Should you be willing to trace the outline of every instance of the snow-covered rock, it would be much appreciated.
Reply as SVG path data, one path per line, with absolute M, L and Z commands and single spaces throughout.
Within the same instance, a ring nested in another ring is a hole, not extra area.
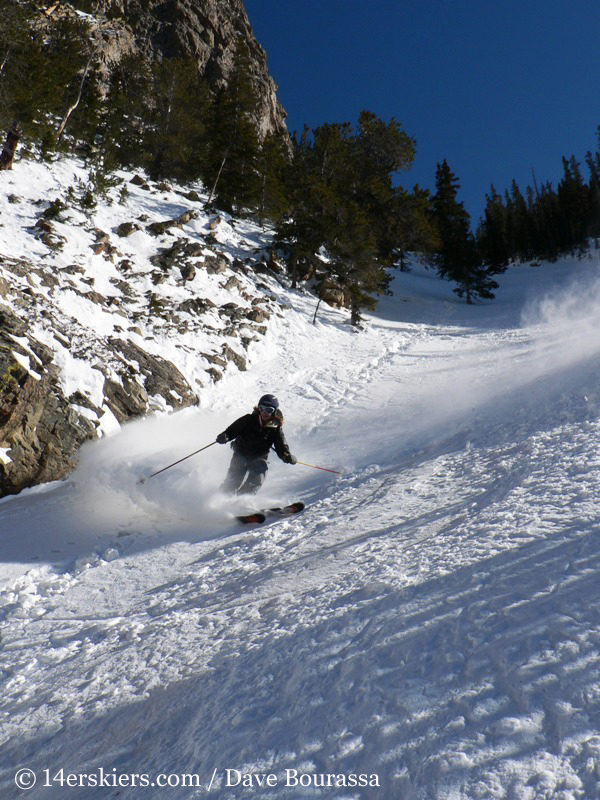
M 276 274 L 268 267 L 268 235 L 250 223 L 204 212 L 206 198 L 201 192 L 155 185 L 122 172 L 117 183 L 90 208 L 80 202 L 89 179 L 82 165 L 67 159 L 48 164 L 22 161 L 0 176 L 0 409 L 0 444 L 12 457 L 0 464 L 0 494 L 7 494 L 35 484 L 65 477 L 75 464 L 79 446 L 89 438 L 114 432 L 120 423 L 152 412 L 181 409 L 199 403 L 203 386 L 222 377 L 225 369 L 245 369 L 252 346 L 265 332 L 264 323 L 281 310 L 276 296 L 281 290 Z

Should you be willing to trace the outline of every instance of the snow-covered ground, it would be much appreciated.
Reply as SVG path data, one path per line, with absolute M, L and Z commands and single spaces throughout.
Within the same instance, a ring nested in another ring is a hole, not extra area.
M 347 313 L 322 308 L 316 327 L 311 324 L 315 301 L 305 292 L 288 292 L 289 310 L 271 320 L 267 335 L 254 346 L 246 372 L 228 371 L 222 382 L 203 390 L 200 407 L 136 422 L 84 448 L 79 468 L 68 481 L 29 490 L 0 502 L 2 606 L 0 785 L 2 798 L 303 798 L 435 800 L 593 800 L 600 797 L 600 538 L 597 495 L 600 472 L 600 263 L 595 252 L 589 258 L 508 270 L 493 303 L 469 307 L 456 300 L 449 285 L 421 267 L 395 277 L 392 296 L 383 299 L 361 333 L 348 327 Z M 341 475 L 280 463 L 275 455 L 258 506 L 300 498 L 308 504 L 304 514 L 253 528 L 240 528 L 219 491 L 230 449 L 216 445 L 140 485 L 139 479 L 206 444 L 267 391 L 279 395 L 291 450 L 300 460 L 341 471 Z

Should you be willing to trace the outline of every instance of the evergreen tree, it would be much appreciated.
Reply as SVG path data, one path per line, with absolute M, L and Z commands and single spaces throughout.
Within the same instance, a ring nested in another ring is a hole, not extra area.
M 153 75 L 150 65 L 142 56 L 128 54 L 112 69 L 106 99 L 103 105 L 98 132 L 101 153 L 106 169 L 111 170 L 121 166 L 149 169 L 150 158 L 145 145 L 148 128 L 150 124 L 153 87 Z
M 206 82 L 200 78 L 197 66 L 192 58 L 165 59 L 154 65 L 152 71 L 152 96 L 150 122 L 145 131 L 144 144 L 148 154 L 149 172 L 152 178 L 171 178 L 182 181 L 196 179 L 202 176 L 206 154 L 206 118 L 209 106 L 209 91 Z
M 226 86 L 217 93 L 213 102 L 209 132 L 209 145 L 206 163 L 207 180 L 211 187 L 211 195 L 220 206 L 227 210 L 240 210 L 246 207 L 257 207 L 260 201 L 262 185 L 259 167 L 260 143 L 255 118 L 258 96 L 251 77 L 250 58 L 246 44 L 240 38 L 236 51 L 234 65 Z
M 289 207 L 288 190 L 286 184 L 286 175 L 290 162 L 289 146 L 282 136 L 270 133 L 265 138 L 261 146 L 257 163 L 261 189 L 258 211 L 259 221 L 261 225 L 265 217 L 275 221 L 281 220 Z
M 573 155 L 570 160 L 563 158 L 563 177 L 558 186 L 557 192 L 559 205 L 560 223 L 559 246 L 562 251 L 584 246 L 587 233 L 587 222 L 590 216 L 590 199 L 588 189 L 584 183 L 579 164 Z
M 461 297 L 465 297 L 467 303 L 472 303 L 476 297 L 490 299 L 494 297 L 493 290 L 499 286 L 490 276 L 499 269 L 480 265 L 475 240 L 470 229 L 470 218 L 462 202 L 458 201 L 457 195 L 460 184 L 457 178 L 452 172 L 445 159 L 442 164 L 438 163 L 436 173 L 436 193 L 433 199 L 433 212 L 441 243 L 437 261 L 439 275 L 458 284 L 454 291 Z
M 61 121 L 66 125 L 79 102 L 78 97 L 87 87 L 84 79 L 94 58 L 89 47 L 89 24 L 74 14 L 66 14 L 50 22 L 41 17 L 33 4 L 11 0 L 0 0 L 0 13 L 3 23 L 0 33 L 0 124 L 4 129 L 15 122 L 19 123 L 25 136 L 41 144 L 44 154 L 56 148 Z
M 600 236 L 600 154 L 588 152 L 585 159 L 589 172 L 588 194 L 589 210 L 589 216 L 587 222 L 586 236 L 594 237 L 597 241 Z
M 400 226 L 398 213 L 405 196 L 392 187 L 392 176 L 395 171 L 408 165 L 414 154 L 414 142 L 401 131 L 395 120 L 386 124 L 369 112 L 361 112 L 356 129 L 349 123 L 325 124 L 309 133 L 306 129 L 299 142 L 295 140 L 294 162 L 288 173 L 290 207 L 288 215 L 278 225 L 278 240 L 288 253 L 293 277 L 297 276 L 301 263 L 309 263 L 316 253 L 323 251 L 328 255 L 329 273 L 340 282 L 351 300 L 351 317 L 353 324 L 359 321 L 361 308 L 370 307 L 373 302 L 372 292 L 384 291 L 388 283 L 386 268 L 392 265 L 399 252 L 397 233 Z
M 490 192 L 486 197 L 486 204 L 484 212 L 484 218 L 479 228 L 477 236 L 477 246 L 484 263 L 494 268 L 502 269 L 507 266 L 513 254 L 509 245 L 508 228 L 508 214 L 501 197 L 492 185 Z

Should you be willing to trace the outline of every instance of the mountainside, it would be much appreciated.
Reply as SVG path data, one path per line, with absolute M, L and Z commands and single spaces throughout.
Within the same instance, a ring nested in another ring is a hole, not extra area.
M 598 513 L 600 389 L 599 262 L 594 252 L 587 259 L 513 268 L 501 277 L 496 302 L 469 307 L 454 298 L 451 286 L 420 266 L 395 276 L 392 291 L 359 334 L 347 324 L 347 313 L 326 307 L 313 327 L 314 298 L 264 279 L 288 310 L 275 309 L 266 332 L 248 350 L 247 370 L 226 369 L 221 381 L 203 387 L 200 406 L 139 421 L 84 447 L 80 464 L 69 480 L 29 490 L 0 502 L 3 661 L 0 676 L 0 786 L 4 797 L 15 797 L 15 778 L 32 799 L 126 800 L 332 797 L 338 800 L 594 800 L 600 796 L 599 570 Z M 257 498 L 233 501 L 219 492 L 231 450 L 217 445 L 141 484 L 139 479 L 204 445 L 267 391 L 276 392 L 284 409 L 286 437 L 299 460 L 340 470 L 340 476 L 272 459 L 266 483 Z M 232 517 L 235 510 L 305 500 L 304 514 L 255 528 L 241 528 Z M 139 303 L 152 284 L 149 274 L 136 277 Z M 136 244 L 152 253 L 150 234 L 138 230 Z M 153 352 L 165 353 L 165 337 L 154 332 Z M 150 207 L 157 198 L 141 189 L 138 201 Z M 121 223 L 117 204 L 102 212 Z M 97 268 L 96 291 L 109 294 Z M 71 289 L 73 316 L 83 300 Z M 97 313 L 89 300 L 83 307 L 91 320 Z M 108 326 L 105 311 L 94 324 Z
M 34 484 L 63 477 L 73 468 L 82 441 L 116 430 L 121 422 L 154 411 L 181 408 L 199 403 L 203 387 L 221 379 L 225 369 L 244 369 L 271 316 L 283 314 L 288 304 L 280 282 L 277 264 L 268 256 L 268 235 L 251 224 L 204 212 L 206 196 L 190 187 L 183 191 L 122 172 L 102 200 L 95 189 L 90 198 L 89 174 L 77 162 L 63 160 L 49 165 L 22 161 L 14 171 L 1 173 L 0 212 L 0 449 L 0 494 L 10 493 Z
M 269 133 L 287 134 L 286 115 L 276 96 L 277 88 L 268 70 L 265 51 L 256 40 L 241 0 L 148 0 L 101 0 L 97 3 L 91 3 L 86 0 L 76 0 L 72 5 L 86 12 L 107 71 L 125 55 L 139 53 L 151 62 L 165 58 L 191 56 L 197 63 L 200 73 L 205 76 L 214 91 L 226 84 L 234 64 L 235 51 L 239 41 L 243 41 L 248 50 L 250 75 L 259 99 L 256 111 L 257 127 L 263 136 Z

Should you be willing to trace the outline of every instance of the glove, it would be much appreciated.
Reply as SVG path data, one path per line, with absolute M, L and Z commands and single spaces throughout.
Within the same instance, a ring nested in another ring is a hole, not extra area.
M 220 444 L 224 444 L 228 442 L 228 437 L 226 433 L 227 432 L 221 432 L 216 438 L 216 442 Z
M 293 455 L 291 453 L 287 453 L 283 460 L 284 460 L 285 463 L 288 463 L 293 465 L 297 463 L 297 458 Z

